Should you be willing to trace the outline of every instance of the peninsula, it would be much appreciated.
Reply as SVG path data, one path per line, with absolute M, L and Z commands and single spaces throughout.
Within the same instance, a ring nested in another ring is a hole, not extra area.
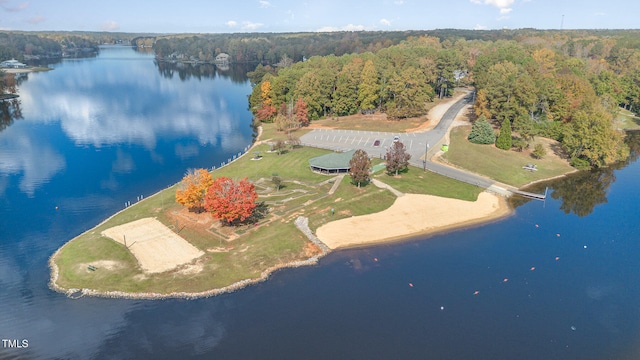
M 391 176 L 381 171 L 372 174 L 373 183 L 359 188 L 351 184 L 349 177 L 343 174 L 328 176 L 312 172 L 308 166 L 308 159 L 331 152 L 306 146 L 292 148 L 281 155 L 271 151 L 270 139 L 275 135 L 273 128 L 266 124 L 260 140 L 242 156 L 226 166 L 213 171 L 213 176 L 248 177 L 256 186 L 264 213 L 253 222 L 231 227 L 213 220 L 209 214 L 190 212 L 175 201 L 176 185 L 132 205 L 67 243 L 51 256 L 51 288 L 73 296 L 86 295 L 133 298 L 202 297 L 231 291 L 264 279 L 279 268 L 314 264 L 318 258 L 333 249 L 405 239 L 412 236 L 436 233 L 496 219 L 508 215 L 510 211 L 504 197 L 486 192 L 481 188 L 414 167 L 398 176 Z M 441 103 L 432 109 L 425 121 L 435 125 L 448 108 L 466 94 L 462 93 L 455 98 Z M 160 251 L 151 239 L 166 239 L 170 251 Z M 278 170 L 282 183 L 277 190 L 272 181 L 274 168 Z M 300 225 L 299 219 L 306 219 L 309 228 Z M 189 255 L 172 262 L 171 256 Z M 374 159 L 375 165 L 382 164 L 382 160 Z M 140 234 L 154 234 L 146 238 Z

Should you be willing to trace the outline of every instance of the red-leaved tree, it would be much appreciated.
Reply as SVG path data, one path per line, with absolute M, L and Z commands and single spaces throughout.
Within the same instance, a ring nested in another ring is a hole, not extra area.
M 243 221 L 251 216 L 255 207 L 258 196 L 255 190 L 255 186 L 246 179 L 236 182 L 232 179 L 225 177 L 218 177 L 213 183 L 208 190 L 204 200 L 204 206 L 206 210 L 210 212 L 215 219 L 226 221 L 230 225 L 237 221 Z
M 393 145 L 389 147 L 385 157 L 386 159 L 386 167 L 387 171 L 390 175 L 394 173 L 397 177 L 399 171 L 405 171 L 408 167 L 411 156 L 410 154 L 406 152 L 406 149 L 403 143 L 399 141 L 393 143 Z
M 276 107 L 272 105 L 263 104 L 261 108 L 257 110 L 256 116 L 259 120 L 264 122 L 268 121 L 272 121 L 274 116 L 276 115 L 277 111 Z
M 358 149 L 354 153 L 350 162 L 350 168 L 349 173 L 352 179 L 352 183 L 357 183 L 359 188 L 362 182 L 368 181 L 370 174 L 369 170 L 371 166 L 371 162 L 367 153 L 363 149 Z
M 301 126 L 307 126 L 309 123 L 308 111 L 306 102 L 301 98 L 303 97 L 299 97 L 296 102 L 295 105 L 295 115 L 297 120 Z

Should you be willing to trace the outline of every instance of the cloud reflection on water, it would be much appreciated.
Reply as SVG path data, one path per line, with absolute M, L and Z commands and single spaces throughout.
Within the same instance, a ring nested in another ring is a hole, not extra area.
M 163 162 L 166 155 L 159 151 L 159 143 L 180 142 L 173 146 L 175 156 L 182 160 L 198 156 L 201 146 L 217 147 L 221 152 L 229 153 L 247 145 L 247 139 L 241 131 L 247 122 L 246 103 L 236 102 L 239 98 L 243 100 L 245 89 L 222 77 L 198 79 L 194 78 L 184 81 L 163 77 L 158 72 L 150 56 L 134 53 L 132 49 L 123 47 L 102 52 L 99 58 L 63 61 L 51 72 L 29 74 L 29 79 L 21 84 L 20 91 L 24 119 L 11 135 L 6 131 L 0 134 L 0 194 L 13 182 L 9 175 L 23 174 L 19 187 L 31 197 L 37 188 L 63 169 L 71 159 L 64 159 L 69 154 L 56 152 L 59 146 L 46 137 L 36 133 L 41 125 L 59 126 L 75 146 L 99 149 L 107 147 L 141 146 L 150 154 L 154 162 Z M 119 148 L 112 170 L 117 173 L 126 173 L 135 168 L 136 159 L 125 159 Z M 104 179 L 106 188 L 115 188 L 115 179 Z
M 36 189 L 56 174 L 64 169 L 66 165 L 65 158 L 48 143 L 36 142 L 32 141 L 22 128 L 10 128 L 5 131 L 5 136 L 0 137 L 0 179 L 6 176 L 22 174 L 19 184 L 20 190 L 29 196 L 33 196 Z M 4 193 L 4 189 L 9 185 L 9 180 L 5 178 L 4 180 L 0 181 L 0 193 Z

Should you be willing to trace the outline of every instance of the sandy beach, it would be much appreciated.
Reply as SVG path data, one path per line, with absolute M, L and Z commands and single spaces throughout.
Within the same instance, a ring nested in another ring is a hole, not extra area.
M 316 234 L 319 239 L 332 249 L 367 245 L 401 239 L 421 234 L 430 234 L 496 219 L 509 215 L 511 210 L 503 197 L 482 191 L 476 201 L 472 202 L 429 195 L 407 194 L 398 198 L 391 207 L 379 213 L 342 219 L 328 223 L 317 229 Z

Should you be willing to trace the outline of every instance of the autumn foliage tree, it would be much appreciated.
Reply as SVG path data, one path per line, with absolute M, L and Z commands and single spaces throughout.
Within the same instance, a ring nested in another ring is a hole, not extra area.
M 204 209 L 204 200 L 207 190 L 213 183 L 213 179 L 210 173 L 205 169 L 199 168 L 201 169 L 189 169 L 178 186 L 176 193 L 176 201 L 182 205 L 187 207 L 189 211 L 200 212 Z
M 270 81 L 266 80 L 261 83 L 260 88 L 260 98 L 262 102 L 260 107 L 256 113 L 256 117 L 261 121 L 269 121 L 273 119 L 277 112 L 276 108 L 273 104 L 271 97 L 271 89 L 272 89 Z
M 403 143 L 399 141 L 393 143 L 389 148 L 386 154 L 386 167 L 388 174 L 393 174 L 398 175 L 398 172 L 404 170 L 408 168 L 409 162 L 411 155 L 406 152 L 406 149 Z
M 295 107 L 295 116 L 298 122 L 301 126 L 307 126 L 309 123 L 309 117 L 308 112 L 307 105 L 304 100 L 300 97 L 296 100 Z
M 371 162 L 367 153 L 361 149 L 357 149 L 354 153 L 350 162 L 350 168 L 349 173 L 352 179 L 352 183 L 357 183 L 359 188 L 362 182 L 368 181 L 370 173 L 369 170 L 371 166 Z
M 211 213 L 214 218 L 219 220 L 224 221 L 230 225 L 237 221 L 243 221 L 250 217 L 257 205 L 256 201 L 258 197 L 254 185 L 247 180 L 246 178 L 237 182 L 230 178 L 226 177 L 218 177 L 208 189 L 204 199 L 204 208 Z

